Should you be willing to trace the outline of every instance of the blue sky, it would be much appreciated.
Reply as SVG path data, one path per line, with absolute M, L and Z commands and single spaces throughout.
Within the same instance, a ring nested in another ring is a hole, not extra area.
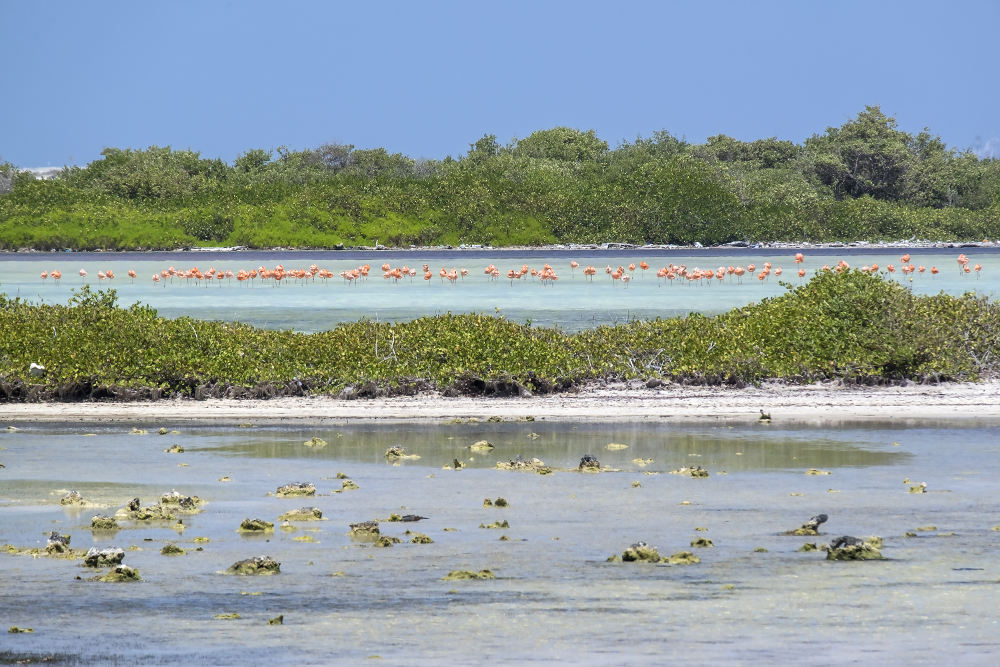
M 143 148 L 152 145 L 188 148 L 229 161 L 250 148 L 312 148 L 331 141 L 430 158 L 461 155 L 482 134 L 496 134 L 501 143 L 558 125 L 594 130 L 612 146 L 662 129 L 696 143 L 720 132 L 745 140 L 775 136 L 797 142 L 855 117 L 866 105 L 879 105 L 910 133 L 928 127 L 952 148 L 1000 151 L 1000 92 L 995 41 L 1000 27 L 1000 0 L 909 1 L 837 0 L 654 2 L 641 1 L 381 2 L 213 0 L 144 1 L 0 0 L 0 40 L 6 58 L 0 74 L 0 158 L 25 168 L 90 163 L 104 147 Z

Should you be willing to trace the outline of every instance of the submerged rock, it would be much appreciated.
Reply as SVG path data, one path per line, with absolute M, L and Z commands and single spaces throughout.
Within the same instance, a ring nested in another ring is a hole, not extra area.
M 404 448 L 399 445 L 394 445 L 387 449 L 384 455 L 387 460 L 415 460 L 420 458 L 420 455 L 411 454 L 407 454 Z
M 884 558 L 881 553 L 882 541 L 880 537 L 871 537 L 863 539 L 851 536 L 841 536 L 835 540 L 826 548 L 827 554 L 827 560 L 879 560 Z
M 241 523 L 238 529 L 239 532 L 256 533 L 273 531 L 274 525 L 272 522 L 268 522 L 258 518 L 251 519 L 246 517 Z
M 684 467 L 675 470 L 671 470 L 670 474 L 689 476 L 693 478 L 705 478 L 709 477 L 709 471 L 701 466 L 695 466 L 693 467 Z
M 279 516 L 279 520 L 288 521 L 311 521 L 322 520 L 323 516 L 322 512 L 319 508 L 313 507 L 303 507 L 297 509 L 291 510 Z
M 428 517 L 412 514 L 401 515 L 393 513 L 389 516 L 388 521 L 391 522 L 415 522 L 427 519 Z
M 621 443 L 608 443 L 604 449 L 608 451 L 618 451 L 623 450 L 629 448 L 629 445 Z
M 830 475 L 831 472 L 813 468 L 806 470 L 805 474 L 814 476 L 821 475 Z
M 85 502 L 81 494 L 75 490 L 69 490 L 60 500 L 60 505 L 83 505 Z
M 306 482 L 293 482 L 276 488 L 276 495 L 281 497 L 298 496 L 313 496 L 316 492 L 316 488 L 314 484 Z
M 230 574 L 250 576 L 248 575 L 272 575 L 280 573 L 280 563 L 269 556 L 262 555 L 249 559 L 238 561 L 229 567 L 226 572 Z
M 117 530 L 120 528 L 115 518 L 107 515 L 96 515 L 92 517 L 91 526 L 91 530 Z
M 122 565 L 119 565 L 108 573 L 93 580 L 103 582 L 116 583 L 133 582 L 142 581 L 137 569 Z
M 597 458 L 590 454 L 585 454 L 580 460 L 578 466 L 578 470 L 583 471 L 597 472 L 600 471 L 601 465 Z
M 179 445 L 175 443 L 168 448 L 163 451 L 166 453 L 170 453 L 175 454 L 184 453 L 184 448 Z
M 487 580 L 497 578 L 491 570 L 485 569 L 476 572 L 465 570 L 453 570 L 446 575 L 441 579 L 446 581 L 451 580 Z
M 13 625 L 8 628 L 8 633 L 12 634 L 27 633 L 34 633 L 33 628 L 23 628 Z
M 92 547 L 86 553 L 84 557 L 84 564 L 88 567 L 103 567 L 121 564 L 125 554 L 123 549 L 115 547 L 111 547 L 103 549 Z
M 325 447 L 328 443 L 324 440 L 318 437 L 314 436 L 309 440 L 305 441 L 303 444 L 310 447 Z

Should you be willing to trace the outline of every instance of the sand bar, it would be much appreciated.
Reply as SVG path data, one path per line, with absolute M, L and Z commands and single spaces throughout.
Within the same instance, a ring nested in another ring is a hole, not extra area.
M 742 389 L 669 385 L 656 389 L 620 384 L 592 386 L 576 393 L 521 398 L 445 397 L 435 394 L 377 399 L 341 400 L 324 396 L 281 398 L 268 400 L 184 399 L 123 403 L 80 402 L 76 403 L 0 403 L 0 425 L 33 422 L 134 423 L 164 422 L 198 424 L 252 423 L 259 425 L 364 422 L 432 422 L 458 418 L 518 420 L 529 416 L 538 421 L 567 422 L 700 421 L 742 423 L 757 421 L 762 409 L 771 415 L 774 423 L 791 422 L 814 424 L 874 420 L 1000 420 L 1000 379 L 985 382 L 887 387 L 851 387 L 829 383 L 810 385 L 767 384 Z

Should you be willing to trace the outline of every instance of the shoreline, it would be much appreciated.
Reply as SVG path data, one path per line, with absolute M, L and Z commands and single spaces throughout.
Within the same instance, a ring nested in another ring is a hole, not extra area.
M 169 249 L 137 249 L 41 250 L 33 248 L 24 248 L 0 250 L 0 257 L 7 256 L 62 254 L 124 254 L 189 253 L 193 255 L 211 254 L 274 253 L 343 253 L 347 255 L 354 253 L 452 253 L 595 252 L 671 251 L 700 252 L 769 250 L 788 251 L 825 250 L 881 251 L 976 248 L 983 249 L 1000 249 L 1000 240 L 960 241 L 899 240 L 875 242 L 859 241 L 840 242 L 836 241 L 808 242 L 777 241 L 753 243 L 737 242 L 715 245 L 636 244 L 615 242 L 550 244 L 538 246 L 496 246 L 477 244 L 399 247 L 391 246 L 345 246 L 338 248 L 287 247 L 253 248 L 244 246 L 216 247 L 185 247 Z
M 147 423 L 217 425 L 249 423 L 262 426 L 321 424 L 437 423 L 456 419 L 486 421 L 492 417 L 507 421 L 617 423 L 628 422 L 745 424 L 758 422 L 761 409 L 771 415 L 773 424 L 828 424 L 861 421 L 919 422 L 980 419 L 1000 421 L 1000 379 L 979 382 L 875 387 L 844 386 L 840 384 L 792 385 L 773 383 L 743 389 L 670 385 L 654 390 L 639 385 L 617 384 L 586 388 L 578 392 L 525 398 L 445 397 L 438 394 L 350 400 L 321 396 L 277 398 L 264 400 L 210 399 L 168 399 L 152 402 L 4 403 L 0 409 L 0 427 L 31 423 L 132 424 Z

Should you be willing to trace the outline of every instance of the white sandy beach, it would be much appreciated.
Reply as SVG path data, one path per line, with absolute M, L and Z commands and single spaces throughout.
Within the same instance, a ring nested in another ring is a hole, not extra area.
M 0 425 L 34 422 L 131 423 L 228 423 L 279 424 L 341 422 L 430 422 L 442 420 L 499 417 L 509 421 L 529 417 L 541 421 L 706 421 L 742 423 L 757 421 L 763 408 L 775 422 L 826 423 L 860 420 L 895 420 L 1000 419 L 1000 381 L 989 382 L 891 387 L 846 387 L 835 384 L 797 385 L 771 384 L 741 389 L 671 385 L 656 389 L 624 385 L 593 386 L 577 393 L 521 398 L 448 398 L 433 394 L 379 399 L 340 400 L 327 397 L 302 397 L 265 400 L 169 400 L 129 403 L 0 403 Z

